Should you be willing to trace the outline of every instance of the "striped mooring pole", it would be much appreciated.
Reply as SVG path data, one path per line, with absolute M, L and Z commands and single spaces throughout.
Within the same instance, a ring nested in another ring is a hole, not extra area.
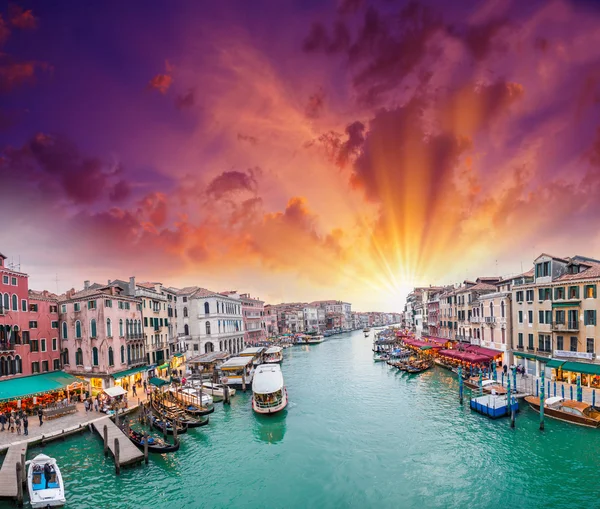
M 540 400 L 540 430 L 544 431 L 544 412 L 545 396 L 544 392 L 545 388 L 545 368 L 541 373 L 541 377 Z

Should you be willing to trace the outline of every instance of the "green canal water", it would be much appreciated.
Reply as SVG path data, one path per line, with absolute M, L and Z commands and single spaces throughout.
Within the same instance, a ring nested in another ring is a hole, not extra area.
M 332 337 L 322 344 L 287 349 L 282 366 L 291 404 L 285 414 L 269 417 L 255 416 L 251 410 L 249 394 L 235 396 L 230 408 L 218 404 L 208 427 L 196 429 L 183 436 L 180 452 L 163 457 L 154 455 L 149 465 L 124 470 L 120 476 L 115 476 L 112 458 L 104 459 L 100 437 L 89 433 L 46 445 L 43 452 L 57 458 L 66 482 L 67 508 L 342 508 L 507 508 L 599 507 L 598 486 L 600 451 L 600 432 L 547 420 L 545 433 L 538 432 L 539 415 L 524 407 L 518 416 L 516 429 L 510 429 L 508 420 L 491 421 L 458 404 L 456 379 L 450 372 L 437 368 L 417 376 L 402 374 L 382 363 L 372 362 L 371 343 L 359 332 Z M 31 448 L 30 457 L 41 451 Z

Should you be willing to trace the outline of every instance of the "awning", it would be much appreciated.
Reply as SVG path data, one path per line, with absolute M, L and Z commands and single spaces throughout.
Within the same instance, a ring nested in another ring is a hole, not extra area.
M 112 374 L 113 379 L 118 379 L 135 374 L 136 373 L 146 371 L 148 368 L 148 366 L 138 366 L 140 367 L 133 368 Z
M 566 362 L 564 361 L 563 361 L 555 359 L 551 359 L 546 363 L 547 367 L 558 369 L 559 368 Z
M 596 375 L 600 375 L 600 365 L 596 364 L 592 364 L 575 362 L 565 362 L 561 368 L 564 371 L 568 371 L 580 373 Z
M 475 364 L 489 363 L 491 359 L 487 356 L 478 354 L 474 352 L 463 351 L 453 350 L 440 350 L 439 353 L 440 355 L 452 358 L 458 360 Z
M 476 345 L 471 345 L 466 347 L 467 352 L 468 351 L 475 352 L 475 353 L 492 357 L 492 358 L 500 355 L 503 353 L 502 351 L 489 348 L 483 347 Z
M 127 393 L 123 388 L 119 386 L 108 388 L 103 391 L 111 397 L 115 397 L 120 396 Z
M 523 352 L 514 352 L 514 356 L 516 357 L 528 359 L 533 360 L 540 360 L 538 357 L 538 356 L 531 354 Z
M 179 357 L 183 357 L 183 353 L 177 352 L 179 353 L 175 353 L 172 357 L 179 358 Z
M 0 382 L 0 401 L 12 401 L 58 391 L 62 390 L 75 383 L 82 383 L 81 379 L 61 371 L 14 378 Z
M 169 365 L 168 361 L 167 363 L 165 363 L 157 367 L 157 369 L 161 370 L 166 369 L 167 369 Z
M 166 381 L 156 377 L 152 377 L 149 381 L 150 384 L 160 388 L 161 387 L 168 384 L 169 382 Z
M 420 350 L 424 351 L 422 350 L 429 350 L 435 347 L 431 346 L 432 345 L 424 345 L 426 346 L 422 346 L 421 345 Z

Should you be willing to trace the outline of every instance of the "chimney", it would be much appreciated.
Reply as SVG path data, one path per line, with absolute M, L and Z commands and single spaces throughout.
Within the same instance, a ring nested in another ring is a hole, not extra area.
M 75 292 L 74 287 L 66 292 L 66 297 L 67 299 L 71 299 Z
M 107 283 L 109 285 L 111 285 L 111 280 L 109 279 Z
M 84 281 L 84 288 L 85 290 L 89 289 L 90 283 L 90 282 L 91 281 L 88 280 Z
M 130 277 L 129 280 L 129 295 L 131 296 L 135 296 L 135 277 Z

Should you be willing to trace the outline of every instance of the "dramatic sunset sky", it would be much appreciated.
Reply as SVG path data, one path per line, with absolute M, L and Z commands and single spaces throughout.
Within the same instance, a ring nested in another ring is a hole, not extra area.
M 135 277 L 176 286 L 200 285 L 211 289 L 247 291 L 272 303 L 329 298 L 347 299 L 359 310 L 401 310 L 405 295 L 413 285 L 451 283 L 479 276 L 508 275 L 529 269 L 537 254 L 600 256 L 600 19 L 600 7 L 592 1 L 454 1 L 268 0 L 209 2 L 77 1 L 0 3 L 0 252 L 21 262 L 33 288 L 55 291 L 82 287 L 83 281 Z

